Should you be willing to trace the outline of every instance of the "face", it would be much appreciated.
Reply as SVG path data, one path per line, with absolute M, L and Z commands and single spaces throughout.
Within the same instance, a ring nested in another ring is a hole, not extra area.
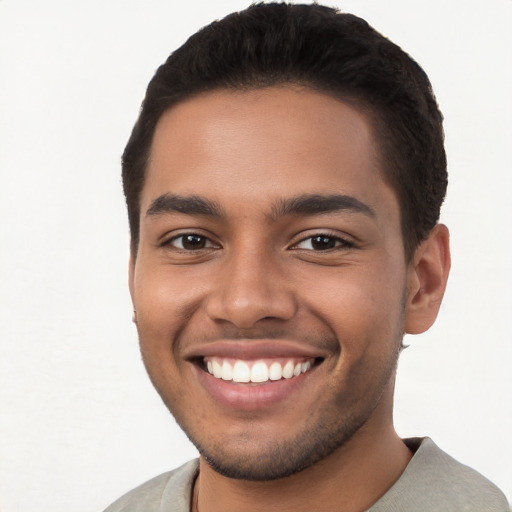
M 188 100 L 169 110 L 157 125 L 141 201 L 140 242 L 137 257 L 131 263 L 130 282 L 143 358 L 150 378 L 171 412 L 211 466 L 224 475 L 252 480 L 274 479 L 292 474 L 332 454 L 356 435 L 373 435 L 390 416 L 394 372 L 404 327 L 404 298 L 408 276 L 401 236 L 399 207 L 394 193 L 384 182 L 379 169 L 378 154 L 368 121 L 352 107 L 328 96 L 305 89 L 278 87 L 246 92 L 216 91 Z

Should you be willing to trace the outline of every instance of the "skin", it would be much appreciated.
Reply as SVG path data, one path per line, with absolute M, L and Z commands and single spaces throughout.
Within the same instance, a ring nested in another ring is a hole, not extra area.
M 412 456 L 393 429 L 392 414 L 395 370 L 403 332 L 423 332 L 435 321 L 449 270 L 448 231 L 437 225 L 409 262 L 405 260 L 400 225 L 400 209 L 394 192 L 386 183 L 380 170 L 378 149 L 368 120 L 351 106 L 323 94 L 290 86 L 242 92 L 220 91 L 206 93 L 176 106 L 164 114 L 156 129 L 141 202 L 140 245 L 130 264 L 130 288 L 135 309 L 143 359 L 152 382 L 175 417 L 202 453 L 193 502 L 201 512 L 241 510 L 365 510 L 387 491 L 403 471 Z M 211 396 L 198 356 L 221 341 L 221 347 L 259 347 L 261 343 L 294 347 L 316 357 L 318 362 L 285 397 L 271 403 L 250 402 L 250 407 L 231 407 Z M 350 207 L 319 213 L 277 208 L 288 200 L 310 194 L 324 198 L 337 194 L 354 199 Z M 197 197 L 216 206 L 219 216 L 182 201 L 182 212 L 175 212 L 166 195 Z M 186 234 L 194 234 L 195 245 L 187 243 Z

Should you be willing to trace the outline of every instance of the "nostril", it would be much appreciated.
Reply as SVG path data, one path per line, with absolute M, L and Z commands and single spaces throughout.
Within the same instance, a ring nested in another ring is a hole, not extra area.
M 215 321 L 226 321 L 241 329 L 249 329 L 262 320 L 289 320 L 295 315 L 297 308 L 296 302 L 291 294 L 282 289 L 278 290 L 266 287 L 258 290 L 258 286 L 251 287 L 239 285 L 231 287 L 218 287 L 207 300 L 206 309 L 208 315 Z

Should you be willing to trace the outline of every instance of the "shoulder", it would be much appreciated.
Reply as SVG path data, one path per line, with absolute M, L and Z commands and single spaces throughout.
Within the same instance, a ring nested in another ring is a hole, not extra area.
M 164 510 L 167 512 L 187 512 L 189 511 L 192 486 L 198 471 L 198 460 L 193 460 L 174 470 L 158 476 L 148 481 L 129 492 L 117 500 L 107 508 L 104 512 L 159 512 Z
M 397 511 L 439 512 L 449 510 L 469 512 L 508 512 L 509 508 L 506 498 L 498 488 L 484 477 L 474 470 L 460 463 L 437 447 L 430 438 L 415 438 L 404 441 L 415 453 L 409 464 L 397 482 L 369 511 L 374 512 Z

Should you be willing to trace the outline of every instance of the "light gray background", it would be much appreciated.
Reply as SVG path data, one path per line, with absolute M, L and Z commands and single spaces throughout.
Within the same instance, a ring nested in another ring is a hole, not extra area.
M 5 512 L 98 511 L 129 488 L 194 456 L 195 452 L 167 412 L 148 381 L 140 361 L 127 286 L 128 233 L 120 181 L 119 158 L 136 116 L 145 87 L 157 66 L 189 35 L 210 21 L 247 5 L 245 1 L 90 0 L 86 2 L 0 0 L 0 511 Z M 436 326 L 427 334 L 405 340 L 412 346 L 401 357 L 396 404 L 396 423 L 401 436 L 430 435 L 442 448 L 495 481 L 512 499 L 512 384 L 512 324 L 511 99 L 512 1 L 504 0 L 476 1 L 347 0 L 336 5 L 362 16 L 414 56 L 429 73 L 445 116 L 451 185 L 442 218 L 452 231 L 453 269 L 446 297 Z

